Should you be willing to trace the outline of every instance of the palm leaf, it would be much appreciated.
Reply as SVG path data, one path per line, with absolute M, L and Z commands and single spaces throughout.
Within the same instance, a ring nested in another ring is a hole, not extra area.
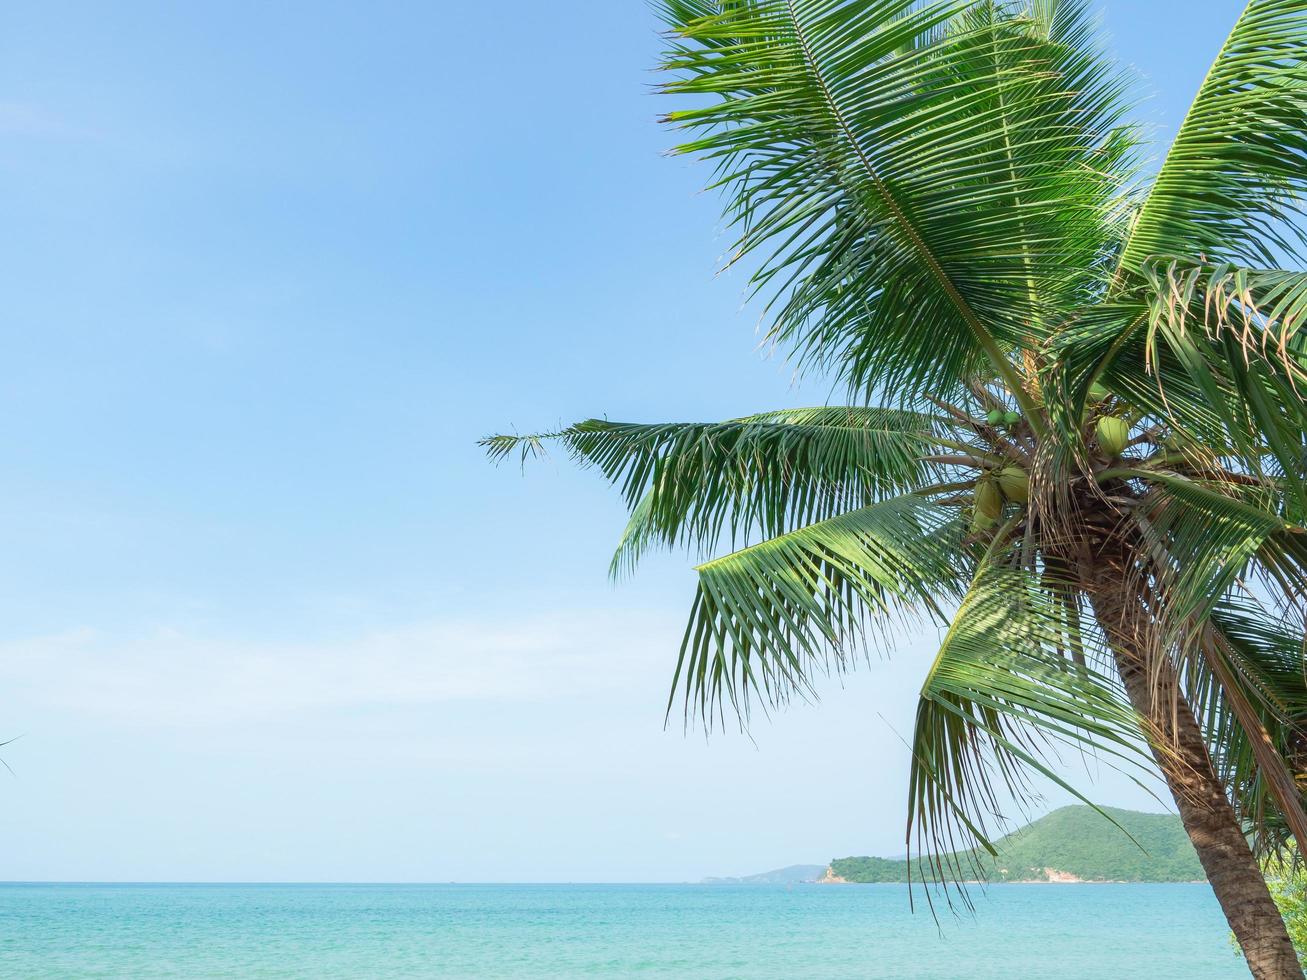
M 1302 794 L 1307 787 L 1307 681 L 1304 675 L 1304 640 L 1301 624 L 1270 612 L 1249 598 L 1226 598 L 1211 613 L 1205 627 L 1204 657 L 1189 660 L 1187 688 L 1223 782 L 1230 788 L 1231 799 L 1262 851 L 1279 851 L 1291 837 L 1307 838 Z
M 871 628 L 885 635 L 897 619 L 917 620 L 921 615 L 940 615 L 940 606 L 959 593 L 966 556 L 962 549 L 961 517 L 921 496 L 905 494 L 796 530 L 699 566 L 698 589 L 676 669 L 673 692 L 683 695 L 687 720 L 698 716 L 710 725 L 727 702 L 744 718 L 753 699 L 775 707 L 794 694 L 811 695 L 813 672 L 844 671 L 852 665 L 852 654 L 871 638 Z
M 1131 768 L 1148 766 L 1137 720 L 1116 680 L 1093 665 L 1107 660 L 1100 639 L 1079 629 L 1080 618 L 1067 619 L 1062 594 L 1070 588 L 1057 586 L 1054 579 L 983 562 L 956 614 L 922 688 L 913 738 L 909 794 L 908 844 L 922 855 L 919 864 L 928 876 L 939 882 L 972 880 L 986 871 L 977 856 L 994 852 L 983 815 L 997 815 L 1008 801 L 1031 801 L 1031 776 L 1041 776 L 1089 803 L 1064 777 L 1053 752 L 1059 745 L 1098 751 Z
M 1161 397 L 1169 399 L 1171 387 L 1181 374 L 1201 391 L 1202 399 L 1220 416 L 1222 441 L 1233 444 L 1247 466 L 1258 470 L 1261 451 L 1269 449 L 1299 500 L 1307 500 L 1307 486 L 1298 478 L 1307 428 L 1307 403 L 1301 398 L 1301 387 L 1307 380 L 1299 332 L 1307 312 L 1307 275 L 1273 270 L 1256 270 L 1172 261 L 1165 270 L 1149 267 L 1151 287 L 1149 323 L 1145 352 L 1145 368 L 1156 366 Z M 1158 338 L 1162 338 L 1170 358 L 1159 358 Z
M 1301 240 L 1290 223 L 1302 213 L 1301 194 L 1307 186 L 1307 18 L 1304 0 L 1250 0 L 1210 68 L 1168 152 L 1121 253 L 1120 268 L 1127 272 L 1140 272 L 1148 260 L 1161 256 L 1183 255 L 1255 266 L 1274 266 L 1281 253 L 1292 253 Z
M 1052 23 L 997 14 L 993 5 L 905 0 L 754 0 L 721 3 L 707 16 L 699 3 L 666 5 L 676 39 L 665 65 L 681 77 L 665 90 L 711 101 L 668 117 L 697 136 L 677 149 L 715 161 L 740 236 L 734 256 L 760 255 L 755 284 L 775 296 L 773 336 L 797 347 L 803 360 L 831 367 L 859 389 L 948 392 L 984 365 L 1024 399 L 1006 350 L 1022 342 L 1081 285 L 1067 271 L 1088 269 L 1105 246 L 1104 205 L 1118 189 L 1120 87 L 1066 4 Z
M 1245 358 L 1262 357 L 1281 367 L 1284 374 L 1295 383 L 1306 380 L 1301 333 L 1307 318 L 1307 273 L 1272 269 L 1249 269 L 1225 263 L 1216 264 L 1175 260 L 1145 268 L 1150 282 L 1150 323 L 1155 325 L 1165 320 L 1176 333 L 1183 334 L 1188 329 L 1201 329 L 1206 336 L 1231 334 L 1237 337 Z
M 1202 627 L 1212 609 L 1239 581 L 1254 578 L 1280 591 L 1290 600 L 1298 599 L 1307 585 L 1307 531 L 1288 522 L 1277 511 L 1275 493 L 1270 489 L 1194 479 L 1171 473 L 1152 473 L 1153 485 L 1141 500 L 1133 516 L 1152 564 L 1147 565 L 1159 600 L 1153 612 L 1167 640 L 1185 648 L 1193 643 L 1193 632 Z
M 1059 395 L 1053 407 L 1059 447 L 1064 453 L 1078 444 L 1086 394 L 1093 379 L 1104 383 L 1143 424 L 1210 446 L 1244 472 L 1282 478 L 1282 490 L 1302 508 L 1307 501 L 1303 462 L 1307 436 L 1307 404 L 1299 393 L 1299 326 L 1303 312 L 1300 276 L 1272 271 L 1262 275 L 1232 268 L 1170 263 L 1165 271 L 1151 268 L 1151 286 L 1136 299 L 1125 298 L 1091 308 L 1058 340 L 1054 387 Z M 1232 293 L 1235 286 L 1245 287 L 1239 296 Z
M 648 545 L 656 543 L 704 549 L 728 536 L 733 545 L 755 534 L 770 536 L 867 505 L 890 494 L 922 488 L 935 479 L 941 468 L 922 459 L 945 445 L 965 445 L 947 437 L 946 420 L 924 413 L 882 408 L 822 407 L 764 413 L 719 423 L 642 424 L 589 420 L 552 434 L 492 437 L 484 442 L 493 458 L 519 453 L 525 458 L 540 451 L 545 441 L 559 441 L 579 464 L 596 467 L 621 490 L 633 513 L 614 561 L 614 570 L 629 568 Z

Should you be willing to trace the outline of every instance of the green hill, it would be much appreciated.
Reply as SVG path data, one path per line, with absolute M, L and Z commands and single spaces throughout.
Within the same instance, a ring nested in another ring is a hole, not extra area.
M 996 842 L 998 861 L 984 853 L 981 865 L 990 869 L 986 877 L 992 881 L 1037 881 L 1060 880 L 1147 882 L 1198 881 L 1205 877 L 1178 816 L 1103 808 L 1134 840 L 1088 806 L 1065 806 Z M 859 883 L 908 881 L 908 861 L 871 857 L 849 857 L 832 860 L 829 873 L 836 878 Z M 912 878 L 918 881 L 922 876 L 914 866 Z
M 794 865 L 758 874 L 735 877 L 709 877 L 702 880 L 702 884 L 757 884 L 764 885 L 787 884 L 804 884 L 813 882 L 823 877 L 827 867 L 818 865 Z

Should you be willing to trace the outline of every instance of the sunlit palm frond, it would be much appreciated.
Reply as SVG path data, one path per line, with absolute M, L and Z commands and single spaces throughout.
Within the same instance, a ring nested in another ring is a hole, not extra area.
M 1202 84 L 1141 209 L 1120 259 L 1122 273 L 1140 273 L 1149 259 L 1180 255 L 1252 266 L 1276 266 L 1285 254 L 1294 255 L 1303 239 L 1293 222 L 1303 214 L 1303 193 L 1307 188 L 1307 10 L 1301 0 L 1251 0 L 1234 26 Z
M 1246 359 L 1264 358 L 1277 365 L 1294 384 L 1307 380 L 1307 359 L 1303 351 L 1303 330 L 1307 323 L 1307 273 L 1274 269 L 1250 269 L 1224 263 L 1213 264 L 1180 260 L 1150 264 L 1145 271 L 1150 284 L 1150 323 L 1167 322 L 1176 333 L 1198 330 L 1207 336 L 1232 335 L 1237 338 Z
M 1096 54 L 1090 32 L 1076 28 L 1077 4 L 1063 4 L 1050 26 L 988 4 L 902 0 L 752 0 L 720 3 L 711 16 L 697 16 L 699 5 L 674 4 L 673 46 L 665 65 L 680 77 L 665 89 L 684 96 L 709 97 L 709 104 L 671 113 L 669 118 L 697 135 L 678 149 L 714 160 L 740 235 L 734 257 L 758 256 L 755 284 L 774 295 L 772 335 L 798 348 L 801 358 L 830 367 L 860 390 L 948 392 L 977 371 L 999 372 L 1021 398 L 1005 350 L 1033 339 L 1055 310 L 1063 309 L 1104 247 L 1106 202 L 1116 193 L 1123 154 L 1117 130 L 1122 90 L 1106 59 Z
M 1152 473 L 1152 486 L 1139 502 L 1133 517 L 1150 562 L 1145 568 L 1152 579 L 1157 601 L 1153 613 L 1167 639 L 1187 648 L 1193 641 L 1192 631 L 1201 627 L 1214 607 L 1240 582 L 1256 577 L 1285 588 L 1291 597 L 1307 586 L 1307 531 L 1289 523 L 1278 513 L 1275 493 L 1270 488 L 1191 478 L 1172 473 Z
M 1304 673 L 1304 639 L 1301 617 L 1291 621 L 1278 610 L 1268 610 L 1250 597 L 1227 597 L 1210 613 L 1205 628 L 1205 656 L 1190 659 L 1186 665 L 1186 686 L 1223 781 L 1230 789 L 1231 799 L 1263 852 L 1276 852 L 1293 836 L 1306 835 L 1302 796 L 1307 788 L 1307 677 Z
M 595 467 L 621 490 L 633 514 L 618 551 L 615 570 L 629 567 L 648 544 L 683 545 L 692 549 L 713 548 L 725 538 L 733 545 L 755 535 L 770 536 L 864 506 L 891 494 L 919 489 L 933 481 L 941 467 L 928 461 L 931 453 L 956 442 L 966 433 L 952 433 L 946 417 L 899 409 L 856 407 L 820 407 L 764 413 L 719 423 L 638 424 L 591 420 L 545 435 L 494 437 L 484 442 L 492 457 L 537 453 L 545 442 L 556 441 L 580 464 Z
M 956 614 L 922 688 L 913 738 L 909 798 L 909 846 L 920 853 L 919 866 L 927 877 L 944 882 L 972 879 L 986 872 L 983 866 L 968 864 L 987 851 L 993 853 L 986 817 L 1000 820 L 1007 801 L 1032 799 L 1031 776 L 1040 776 L 1080 797 L 1066 779 L 1055 753 L 1059 746 L 1097 752 L 1129 769 L 1148 764 L 1137 720 L 1114 677 L 1098 669 L 1105 657 L 1097 631 L 1081 631 L 1079 617 L 1070 621 L 1054 581 L 990 561 L 982 564 Z
M 677 667 L 673 696 L 682 693 L 687 718 L 700 717 L 710 724 L 727 702 L 745 717 L 753 700 L 777 706 L 796 694 L 811 695 L 813 674 L 849 668 L 855 652 L 878 631 L 883 635 L 905 619 L 912 623 L 924 615 L 938 618 L 951 599 L 959 595 L 966 580 L 967 553 L 962 549 L 963 522 L 958 514 L 921 495 L 903 495 L 790 532 L 699 566 L 697 593 Z

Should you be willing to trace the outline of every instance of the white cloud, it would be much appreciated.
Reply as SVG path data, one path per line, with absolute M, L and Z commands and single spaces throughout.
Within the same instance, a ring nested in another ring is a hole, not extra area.
M 328 642 L 247 643 L 163 628 L 136 637 L 88 629 L 0 644 L 0 687 L 11 702 L 148 723 L 208 723 L 297 712 L 383 705 L 423 705 L 459 701 L 547 701 L 576 695 L 590 696 L 659 678 L 666 683 L 680 633 L 671 619 L 642 613 L 597 615 L 556 615 L 506 623 L 465 620 L 420 623 Z

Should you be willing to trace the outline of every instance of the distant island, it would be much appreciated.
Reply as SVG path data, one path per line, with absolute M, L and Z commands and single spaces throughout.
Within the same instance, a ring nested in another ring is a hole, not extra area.
M 828 865 L 794 865 L 758 874 L 736 877 L 709 877 L 702 880 L 702 884 L 758 884 L 762 885 L 785 884 L 799 884 L 816 883 L 826 876 L 829 869 Z
M 983 868 L 983 879 L 993 882 L 1187 882 L 1204 880 L 1203 870 L 1177 816 L 1108 808 L 1102 810 L 1121 826 L 1117 827 L 1087 805 L 1065 806 L 996 841 L 997 861 L 986 852 L 959 854 L 963 869 Z M 705 879 L 705 883 L 739 884 L 858 883 L 901 883 L 909 881 L 909 862 L 903 858 L 849 857 L 833 859 L 828 866 L 799 865 L 747 877 Z M 921 872 L 913 865 L 911 880 L 922 880 Z

